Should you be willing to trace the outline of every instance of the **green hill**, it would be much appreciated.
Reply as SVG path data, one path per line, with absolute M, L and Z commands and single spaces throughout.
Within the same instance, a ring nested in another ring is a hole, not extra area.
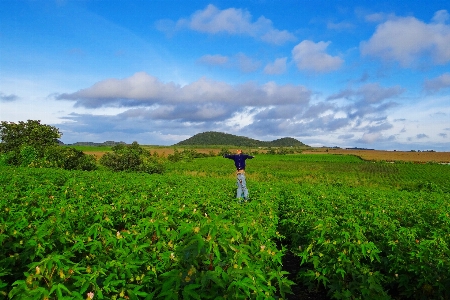
M 261 141 L 242 136 L 238 136 L 230 134 L 210 131 L 197 134 L 189 138 L 174 145 L 175 146 L 179 146 L 222 145 L 232 146 L 255 147 L 310 147 L 295 139 L 287 137 L 279 139 L 272 141 Z

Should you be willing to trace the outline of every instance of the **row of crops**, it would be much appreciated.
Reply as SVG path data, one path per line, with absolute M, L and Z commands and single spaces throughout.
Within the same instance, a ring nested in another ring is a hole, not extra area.
M 10 299 L 266 299 L 289 298 L 290 286 L 299 285 L 327 292 L 331 299 L 450 299 L 450 281 L 450 221 L 449 166 L 432 164 L 422 165 L 365 162 L 350 156 L 314 155 L 295 155 L 277 156 L 261 155 L 248 162 L 248 180 L 251 202 L 240 205 L 235 200 L 235 186 L 232 164 L 220 157 L 214 157 L 171 163 L 164 175 L 97 171 L 92 172 L 0 167 L 0 295 Z M 299 257 L 298 273 L 288 278 L 282 258 L 288 251 Z

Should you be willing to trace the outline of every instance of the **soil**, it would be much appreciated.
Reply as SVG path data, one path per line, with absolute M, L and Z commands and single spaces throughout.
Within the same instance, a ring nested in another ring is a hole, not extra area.
M 326 153 L 330 154 L 353 155 L 357 156 L 364 160 L 377 161 L 386 161 L 388 162 L 403 161 L 419 163 L 435 162 L 440 163 L 450 163 L 450 152 L 440 152 L 424 151 L 420 152 L 406 151 L 393 151 L 371 150 L 362 150 L 340 149 L 315 149 L 313 150 L 306 150 L 302 152 L 305 154 L 322 154 Z

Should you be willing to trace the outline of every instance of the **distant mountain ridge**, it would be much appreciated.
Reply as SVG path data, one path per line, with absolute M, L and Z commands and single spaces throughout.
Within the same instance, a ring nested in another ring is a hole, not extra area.
M 242 136 L 238 136 L 230 134 L 218 132 L 210 131 L 197 134 L 189 138 L 174 145 L 174 146 L 215 145 L 239 146 L 250 147 L 310 147 L 294 138 L 287 137 L 271 141 L 261 141 Z

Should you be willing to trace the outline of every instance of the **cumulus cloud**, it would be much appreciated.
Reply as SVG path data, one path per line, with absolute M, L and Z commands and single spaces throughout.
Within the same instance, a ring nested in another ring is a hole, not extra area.
M 283 58 L 279 58 L 277 59 L 272 63 L 267 64 L 264 69 L 264 73 L 267 74 L 273 75 L 277 75 L 285 73 L 286 69 L 287 56 Z
M 362 137 L 359 142 L 368 143 L 368 144 L 372 144 L 382 139 L 383 137 L 383 135 L 381 133 L 377 132 L 371 132 L 367 133 L 364 133 Z
M 234 8 L 230 8 L 221 10 L 210 3 L 205 9 L 196 11 L 188 18 L 184 18 L 174 22 L 167 20 L 162 20 L 157 23 L 157 28 L 162 31 L 169 32 L 173 32 L 182 28 L 188 28 L 195 31 L 213 34 L 224 33 L 232 35 L 246 35 L 263 41 L 269 43 L 280 45 L 290 41 L 295 41 L 295 36 L 287 30 L 281 30 L 274 28 L 272 21 L 261 15 L 256 21 L 252 21 L 252 15 L 246 10 Z
M 7 95 L 2 92 L 0 92 L 0 101 L 3 102 L 10 102 L 18 100 L 20 98 L 16 95 L 12 94 Z
M 432 20 L 434 23 L 445 23 L 449 21 L 450 17 L 450 15 L 447 10 L 440 10 L 436 12 L 433 17 Z
M 268 43 L 272 44 L 281 45 L 287 42 L 294 41 L 296 40 L 296 38 L 293 34 L 286 30 L 269 29 L 264 33 L 261 36 L 261 40 Z
M 425 80 L 424 85 L 424 89 L 429 92 L 437 92 L 442 89 L 449 88 L 450 86 L 450 73 L 445 73 L 435 78 L 429 80 Z
M 370 39 L 360 44 L 360 51 L 363 56 L 370 56 L 387 60 L 397 61 L 402 67 L 410 67 L 416 65 L 424 59 L 434 64 L 444 64 L 450 61 L 450 30 L 450 25 L 445 23 L 449 17 L 447 10 L 442 10 L 435 13 L 434 17 L 430 23 L 426 23 L 413 17 L 400 17 L 389 20 L 377 26 L 376 31 Z
M 163 82 L 143 71 L 122 79 L 107 79 L 75 92 L 56 95 L 58 100 L 74 101 L 77 106 L 89 109 L 112 107 L 123 108 L 122 112 L 115 115 L 96 116 L 92 115 L 74 115 L 67 118 L 71 121 L 64 124 L 65 136 L 68 131 L 90 132 L 96 136 L 108 137 L 109 132 L 118 132 L 119 136 L 126 137 L 128 133 L 136 138 L 142 135 L 153 136 L 158 132 L 168 135 L 179 136 L 190 133 L 214 130 L 249 136 L 294 136 L 314 136 L 335 133 L 343 138 L 352 139 L 356 136 L 364 136 L 358 140 L 362 143 L 386 140 L 383 133 L 393 128 L 385 115 L 387 110 L 396 104 L 390 99 L 397 96 L 403 91 L 398 87 L 383 87 L 377 84 L 367 84 L 355 89 L 347 89 L 329 97 L 326 101 L 318 101 L 310 103 L 312 92 L 301 85 L 279 84 L 272 82 L 261 84 L 250 82 L 234 85 L 219 81 L 203 78 L 183 86 L 172 82 Z M 341 97 L 347 97 L 347 102 L 337 101 Z M 84 126 L 92 127 L 90 130 Z
M 340 68 L 343 63 L 343 61 L 340 57 L 336 56 L 332 56 L 326 53 L 327 48 L 331 42 L 323 42 L 323 41 L 316 43 L 308 40 L 304 40 L 294 47 L 292 51 L 293 58 L 299 70 L 311 71 L 321 73 L 329 72 L 334 71 Z
M 311 92 L 303 86 L 297 85 L 279 85 L 273 82 L 268 82 L 261 85 L 251 82 L 235 85 L 230 85 L 226 83 L 203 78 L 184 86 L 178 85 L 172 82 L 164 83 L 158 79 L 144 72 L 139 72 L 130 77 L 122 79 L 109 79 L 96 83 L 90 87 L 71 93 L 59 94 L 55 99 L 75 101 L 76 106 L 88 108 L 111 107 L 138 107 L 147 109 L 128 112 L 142 117 L 191 120 L 197 121 L 214 119 L 218 120 L 227 118 L 244 107 L 261 107 L 273 105 L 307 104 L 310 100 Z

